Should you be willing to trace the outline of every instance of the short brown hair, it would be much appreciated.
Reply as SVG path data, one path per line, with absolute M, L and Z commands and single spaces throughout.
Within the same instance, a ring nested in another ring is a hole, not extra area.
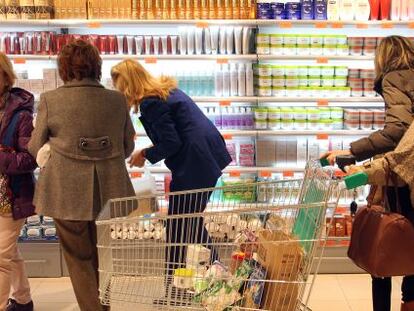
M 97 48 L 86 41 L 82 40 L 76 40 L 63 47 L 63 48 L 58 57 L 58 69 L 60 77 L 65 83 L 72 80 L 81 80 L 87 78 L 100 81 L 102 73 L 102 61 Z
M 16 78 L 16 76 L 13 69 L 13 66 L 10 60 L 4 53 L 0 52 L 0 73 L 2 73 L 4 77 L 5 81 L 5 90 L 0 90 L 0 95 L 3 91 L 7 90 L 10 90 L 13 86 L 15 82 Z

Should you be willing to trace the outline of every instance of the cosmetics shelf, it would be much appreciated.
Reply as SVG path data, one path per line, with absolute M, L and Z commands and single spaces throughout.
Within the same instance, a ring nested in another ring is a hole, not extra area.
M 340 97 L 326 98 L 304 97 L 259 97 L 255 96 L 249 97 L 203 97 L 193 96 L 192 99 L 198 103 L 212 103 L 227 104 L 244 102 L 251 103 L 277 103 L 277 106 L 283 106 L 280 104 L 286 103 L 287 106 L 295 106 L 296 103 L 299 106 L 303 106 L 303 103 L 307 103 L 306 106 L 311 106 L 313 105 L 318 106 L 355 107 L 355 103 L 362 104 L 359 106 L 368 107 L 383 107 L 383 99 L 380 97 Z
M 325 64 L 332 60 L 339 61 L 374 61 L 374 56 L 337 56 L 315 56 L 307 55 L 303 56 L 299 55 L 262 55 L 258 54 L 257 57 L 259 61 L 269 61 L 292 60 L 299 60 L 314 61 L 320 64 Z
M 285 28 L 291 28 L 299 26 L 305 26 L 317 28 L 330 28 L 339 29 L 345 26 L 353 26 L 358 29 L 362 30 L 368 28 L 382 28 L 389 29 L 394 27 L 406 27 L 412 29 L 414 26 L 414 21 L 392 21 L 388 20 L 370 21 L 358 21 L 354 20 L 350 21 L 344 21 L 314 20 L 276 20 L 258 19 L 255 23 L 259 26 L 267 26 Z

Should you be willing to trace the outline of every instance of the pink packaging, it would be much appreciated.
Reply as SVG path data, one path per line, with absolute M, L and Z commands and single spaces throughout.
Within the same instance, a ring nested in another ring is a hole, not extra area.
M 376 51 L 376 46 L 374 45 L 369 45 L 371 46 L 366 45 L 365 47 L 364 45 L 363 51 L 363 55 L 366 56 L 374 56 Z
M 351 78 L 360 78 L 360 69 L 349 69 L 348 77 Z
M 359 130 L 360 126 L 360 122 L 358 121 L 348 121 L 344 122 L 345 129 L 350 130 Z
M 385 122 L 385 111 L 380 109 L 375 109 L 374 112 L 374 122 L 377 122 L 381 123 Z
M 239 165 L 242 166 L 253 166 L 255 165 L 254 160 L 254 155 L 241 155 L 240 153 L 239 160 Z
M 362 89 L 363 87 L 363 79 L 361 78 L 350 78 L 348 79 L 349 85 L 352 88 Z
M 363 51 L 363 46 L 354 46 L 350 47 L 350 55 L 354 56 L 358 56 L 362 55 Z
M 365 37 L 364 41 L 364 45 L 367 46 L 376 46 L 377 44 L 377 37 Z
M 363 122 L 368 122 L 372 123 L 374 119 L 374 112 L 371 110 L 360 110 L 360 121 Z
M 254 154 L 255 152 L 254 144 L 240 144 L 240 154 Z
M 360 47 L 364 46 L 364 39 L 365 41 L 364 37 L 350 37 L 348 38 L 348 42 L 350 46 L 351 47 L 356 46 L 360 46 Z
M 362 97 L 364 93 L 362 92 L 364 91 L 363 88 L 352 88 L 351 91 L 351 97 Z
M 349 122 L 347 121 L 354 122 L 359 122 L 360 120 L 360 111 L 356 109 L 345 109 L 344 112 L 344 121 Z
M 371 121 L 364 121 L 366 122 L 361 121 L 360 124 L 361 131 L 362 130 L 372 130 L 373 126 L 373 122 Z
M 375 91 L 371 88 L 364 88 L 363 92 L 363 96 L 366 97 L 376 97 L 377 95 Z
M 360 77 L 364 79 L 370 79 L 375 80 L 375 71 L 370 69 L 361 69 L 360 73 Z
M 364 89 L 369 89 L 373 90 L 374 89 L 375 81 L 376 80 L 370 79 L 363 79 L 363 85 Z

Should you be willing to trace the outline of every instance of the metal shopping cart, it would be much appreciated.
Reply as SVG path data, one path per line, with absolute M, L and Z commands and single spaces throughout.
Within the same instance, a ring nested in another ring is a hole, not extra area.
M 103 304 L 111 305 L 112 310 L 197 310 L 217 311 L 226 310 L 276 310 L 281 311 L 308 310 L 308 301 L 315 278 L 310 276 L 317 247 L 324 246 L 326 239 L 324 234 L 325 214 L 328 208 L 335 208 L 339 197 L 338 182 L 332 178 L 332 174 L 315 162 L 309 162 L 303 179 L 262 182 L 237 182 L 212 189 L 204 189 L 175 193 L 167 193 L 151 196 L 110 200 L 97 221 L 100 270 L 100 296 Z M 155 214 L 140 216 L 139 210 L 157 210 Z M 313 273 L 317 274 L 318 262 L 315 268 Z

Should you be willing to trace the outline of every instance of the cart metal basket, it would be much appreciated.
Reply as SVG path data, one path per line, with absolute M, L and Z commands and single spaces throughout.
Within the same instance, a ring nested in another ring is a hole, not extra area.
M 306 310 L 314 280 L 310 274 L 317 246 L 326 242 L 326 235 L 322 234 L 327 207 L 336 207 L 338 200 L 338 183 L 332 179 L 332 175 L 315 162 L 309 162 L 303 179 L 268 182 L 246 183 L 241 182 L 217 188 L 112 200 L 108 203 L 97 221 L 100 270 L 100 296 L 103 304 L 111 306 L 113 310 L 123 309 L 128 310 L 206 310 L 210 311 L 233 310 L 272 310 L 283 311 Z M 157 210 L 155 214 L 139 216 L 141 210 Z

